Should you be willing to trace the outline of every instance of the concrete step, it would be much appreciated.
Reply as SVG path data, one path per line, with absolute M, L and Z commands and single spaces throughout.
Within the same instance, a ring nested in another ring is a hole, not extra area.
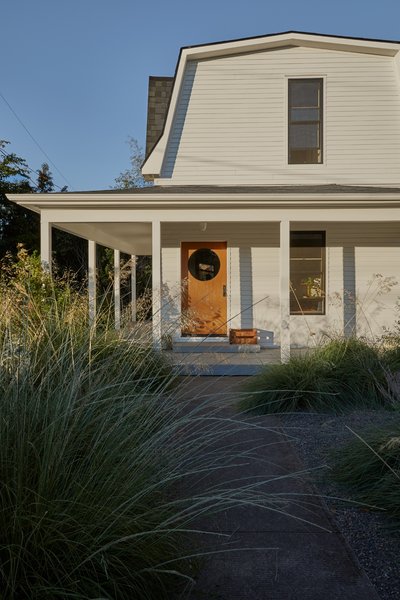
M 220 343 L 222 344 L 229 343 L 229 337 L 227 336 L 179 336 L 177 335 L 173 337 L 173 344 L 180 344 L 205 343 Z

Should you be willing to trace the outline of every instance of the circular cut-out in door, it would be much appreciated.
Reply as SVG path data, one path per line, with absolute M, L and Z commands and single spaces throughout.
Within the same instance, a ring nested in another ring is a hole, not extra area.
M 212 250 L 208 248 L 200 248 L 191 254 L 188 263 L 188 268 L 191 275 L 196 279 L 200 281 L 207 281 L 213 279 L 218 273 L 220 269 L 220 260 L 217 254 Z

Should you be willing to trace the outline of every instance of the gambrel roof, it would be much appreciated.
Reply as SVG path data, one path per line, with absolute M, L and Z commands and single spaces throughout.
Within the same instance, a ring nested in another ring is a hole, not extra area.
M 372 54 L 393 57 L 397 56 L 400 49 L 400 42 L 376 39 L 341 36 L 293 31 L 284 32 L 246 38 L 209 43 L 198 45 L 181 47 L 176 67 L 172 92 L 163 130 L 160 137 L 142 165 L 142 174 L 150 178 L 159 176 L 161 169 L 176 109 L 186 65 L 188 61 L 200 60 L 266 50 L 299 46 L 306 47 L 357 53 Z

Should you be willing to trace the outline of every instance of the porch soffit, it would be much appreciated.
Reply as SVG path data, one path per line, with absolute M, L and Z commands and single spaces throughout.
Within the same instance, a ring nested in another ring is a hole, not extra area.
M 91 240 L 106 247 L 120 250 L 122 252 L 133 255 L 152 255 L 152 228 L 151 223 L 121 222 L 53 222 L 52 225 L 57 228 L 68 232 L 88 240 Z

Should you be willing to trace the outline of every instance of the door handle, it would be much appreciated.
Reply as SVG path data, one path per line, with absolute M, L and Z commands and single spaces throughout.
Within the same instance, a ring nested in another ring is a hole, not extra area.
M 227 295 L 227 286 L 225 285 L 223 285 L 223 297 L 226 297 Z

